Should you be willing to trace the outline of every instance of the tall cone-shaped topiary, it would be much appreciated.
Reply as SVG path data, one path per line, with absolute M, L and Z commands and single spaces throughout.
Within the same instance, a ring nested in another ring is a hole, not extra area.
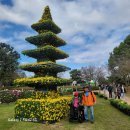
M 61 32 L 61 29 L 53 22 L 49 7 L 47 5 L 44 10 L 44 12 L 40 20 L 36 23 L 31 26 L 34 30 L 38 32 L 38 35 L 25 38 L 27 39 L 25 40 L 37 46 L 37 48 L 32 50 L 26 50 L 22 52 L 23 54 L 33 58 L 37 59 L 37 61 L 36 63 L 28 64 L 21 65 L 20 68 L 27 71 L 30 71 L 35 73 L 35 76 L 30 78 L 26 78 L 16 79 L 14 82 L 17 84 L 22 85 L 20 84 L 29 86 L 34 87 L 38 90 L 56 90 L 58 85 L 63 85 L 69 82 L 69 80 L 56 77 L 59 72 L 63 72 L 69 70 L 70 68 L 64 66 L 59 64 L 56 64 L 56 60 L 63 59 L 69 57 L 67 56 L 69 55 L 62 51 L 57 48 L 58 47 L 65 45 L 67 43 L 56 35 L 57 34 Z

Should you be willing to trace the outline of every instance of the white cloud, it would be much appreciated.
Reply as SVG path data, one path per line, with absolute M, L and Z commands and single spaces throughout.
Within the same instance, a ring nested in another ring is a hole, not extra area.
M 13 47 L 15 47 L 13 48 L 19 52 L 19 53 L 23 50 L 31 49 L 35 48 L 35 46 L 24 41 L 24 38 L 23 40 L 21 39 L 22 35 L 23 34 L 20 35 L 19 33 L 19 38 L 18 36 L 16 40 L 15 37 L 16 39 L 16 34 L 14 33 L 15 36 L 13 37 L 0 37 L 0 42 L 3 42 L 9 44 Z
M 31 36 L 35 34 L 25 31 L 21 32 L 14 32 L 14 34 L 13 34 L 15 39 L 24 40 L 26 39 L 24 38 Z
M 112 52 L 113 48 L 117 46 L 118 46 L 121 41 L 122 40 L 118 39 L 118 34 L 116 37 L 116 35 L 110 38 L 104 39 L 98 39 L 95 43 L 91 44 L 87 44 L 82 46 L 82 45 L 76 48 L 73 48 L 70 53 L 70 57 L 66 60 L 66 62 L 83 63 L 90 64 L 99 65 L 100 63 L 100 65 L 104 64 L 107 60 L 109 56 L 109 53 Z
M 8 6 L 4 5 L 0 5 L 0 21 L 6 21 L 27 26 L 28 27 L 33 23 L 39 20 L 42 14 L 43 7 L 49 5 L 51 9 L 53 19 L 54 19 L 55 23 L 61 27 L 63 31 L 60 36 L 68 42 L 68 46 L 71 46 L 71 48 L 67 50 L 71 57 L 63 61 L 65 62 L 76 63 L 86 63 L 98 64 L 96 63 L 102 64 L 108 60 L 109 54 L 113 49 L 113 48 L 119 44 L 128 33 L 130 33 L 130 4 L 129 0 L 106 0 L 108 1 L 102 0 L 75 0 L 71 1 L 61 0 L 35 0 L 37 1 L 31 0 L 13 0 L 13 7 Z M 19 44 L 15 43 L 17 49 L 30 48 L 32 45 L 23 42 L 23 44 Z M 20 34 L 21 35 L 14 33 L 14 37 L 20 36 L 17 38 L 21 39 L 31 34 L 25 31 Z M 91 35 L 93 38 L 93 42 L 91 45 L 86 37 Z M 84 35 L 78 35 L 82 33 Z
M 72 45 L 76 45 L 78 46 L 81 45 L 79 46 L 85 45 L 86 40 L 85 37 L 84 37 L 80 35 L 76 35 L 72 37 L 71 38 L 68 42 L 71 42 Z
M 1 21 L 7 21 L 19 24 L 26 25 L 30 25 L 30 21 L 31 22 L 36 19 L 38 15 L 40 15 L 39 13 L 36 15 L 37 12 L 41 11 L 41 7 L 43 3 L 42 0 L 37 0 L 37 2 L 34 2 L 34 0 L 27 0 L 29 1 L 23 0 L 12 0 L 13 2 L 13 7 L 5 5 L 2 5 L 1 3 L 0 8 L 0 17 Z

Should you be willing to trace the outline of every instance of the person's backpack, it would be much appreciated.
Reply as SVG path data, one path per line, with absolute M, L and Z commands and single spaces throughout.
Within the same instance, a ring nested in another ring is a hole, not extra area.
M 92 91 L 91 90 L 92 99 L 93 97 L 93 102 L 95 102 L 95 99 L 94 99 Z

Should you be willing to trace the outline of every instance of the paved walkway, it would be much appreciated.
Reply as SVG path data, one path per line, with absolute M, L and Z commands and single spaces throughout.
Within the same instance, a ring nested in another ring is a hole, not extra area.
M 123 98 L 120 99 L 124 101 L 127 102 L 130 106 L 130 97 L 126 96 Z M 104 91 L 101 91 L 99 92 L 107 96 L 108 98 L 109 96 L 109 94 L 107 90 L 106 89 L 104 93 Z M 114 93 L 113 96 L 114 98 Z

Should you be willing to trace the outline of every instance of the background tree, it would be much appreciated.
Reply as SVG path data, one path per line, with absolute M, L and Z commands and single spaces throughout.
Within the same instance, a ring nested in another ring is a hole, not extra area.
M 99 83 L 99 84 L 103 84 L 107 82 L 106 79 L 107 81 L 106 76 L 106 74 L 104 68 L 105 67 L 97 67 L 95 73 L 95 81 Z
M 121 82 L 126 84 L 126 86 L 128 82 L 130 79 L 129 77 L 130 73 L 130 35 L 128 35 L 124 41 L 125 42 L 121 42 L 121 43 L 118 47 L 114 48 L 114 49 L 112 53 L 110 53 L 110 56 L 108 62 L 108 66 L 111 73 L 111 80 L 112 78 L 114 82 L 119 82 L 117 83 Z
M 94 80 L 96 84 L 97 81 L 100 85 L 101 84 L 103 83 L 105 79 L 105 75 L 104 68 L 102 67 L 88 66 L 86 67 L 82 67 L 81 70 L 81 74 L 83 79 L 89 81 Z
M 92 80 L 96 79 L 95 78 L 94 75 L 95 77 L 95 72 L 96 68 L 92 66 L 87 66 L 89 67 L 82 67 L 81 69 L 82 77 L 83 75 L 85 79 L 89 81 Z
M 81 75 L 81 71 L 77 69 L 73 69 L 75 70 L 70 71 L 70 76 L 73 81 L 77 81 L 77 83 L 81 83 L 82 81 Z
M 15 51 L 14 48 L 9 45 L 5 43 L 0 43 L 0 84 L 5 86 L 6 85 L 10 85 L 11 83 L 15 78 L 16 71 L 18 68 L 19 63 L 18 60 L 20 58 L 20 54 L 19 56 L 18 52 Z

